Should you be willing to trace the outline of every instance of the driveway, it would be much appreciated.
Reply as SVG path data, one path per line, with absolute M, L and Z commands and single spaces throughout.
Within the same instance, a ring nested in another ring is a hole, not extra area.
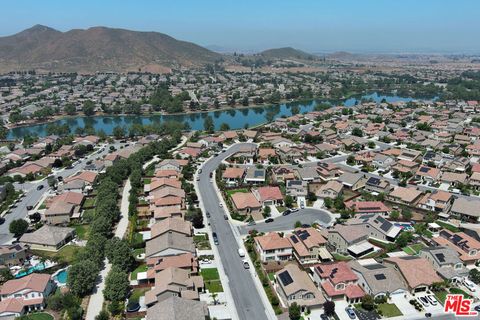
M 274 221 L 270 223 L 260 222 L 255 225 L 251 226 L 244 226 L 238 227 L 240 234 L 245 235 L 251 230 L 256 230 L 260 232 L 285 231 L 292 230 L 296 222 L 299 221 L 303 224 L 310 224 L 317 223 L 324 227 L 328 226 L 334 221 L 330 213 L 324 210 L 311 208 L 306 208 L 304 209 L 299 209 L 299 211 L 292 213 L 286 216 L 280 216 L 274 219 Z

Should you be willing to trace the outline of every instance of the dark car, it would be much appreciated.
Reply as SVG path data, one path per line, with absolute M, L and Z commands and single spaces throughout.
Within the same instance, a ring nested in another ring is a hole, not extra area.
M 425 313 L 425 317 L 428 318 L 432 317 L 432 314 L 430 313 Z
M 478 312 L 480 312 L 480 305 L 478 305 L 474 307 L 474 310 Z
M 321 314 L 320 317 L 320 319 L 325 320 L 329 320 L 329 317 L 325 314 Z
M 0 218 L 0 225 L 1 225 L 5 222 L 5 218 L 1 217 Z
M 265 223 L 270 223 L 274 221 L 274 219 L 273 218 L 269 218 L 265 220 Z
M 225 214 L 224 217 L 225 220 L 228 220 L 228 218 L 229 220 L 228 215 Z
M 206 215 L 206 217 L 209 218 L 212 216 L 210 214 L 207 210 Z
M 27 210 L 32 210 L 33 208 L 33 206 L 32 205 L 28 205 L 27 207 L 26 205 Z
M 304 228 L 308 228 L 311 226 L 308 224 L 302 224 L 301 227 Z
M 42 190 L 44 187 L 44 185 L 39 185 L 38 187 L 37 185 L 37 190 Z
M 282 214 L 284 216 L 286 216 L 290 214 L 291 213 L 293 212 L 289 209 L 285 210 Z
M 212 236 L 213 240 L 215 245 L 218 245 L 219 244 L 218 237 L 215 231 L 214 233 L 213 231 Z

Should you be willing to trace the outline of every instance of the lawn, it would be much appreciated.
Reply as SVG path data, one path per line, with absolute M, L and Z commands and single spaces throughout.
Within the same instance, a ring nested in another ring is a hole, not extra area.
M 274 281 L 274 277 L 275 273 L 273 272 L 269 272 L 268 274 L 268 278 L 271 279 L 269 280 L 273 282 Z
M 193 238 L 193 240 L 196 246 L 199 250 L 207 250 L 211 249 L 210 243 L 208 239 L 208 235 L 206 234 L 198 234 L 200 235 L 195 235 Z
M 25 317 L 28 320 L 54 320 L 54 317 L 51 315 L 47 313 L 43 312 L 37 312 L 39 313 L 34 313 L 30 314 Z
M 89 234 L 90 228 L 90 226 L 88 225 L 74 225 L 73 228 L 74 226 L 77 235 L 79 239 L 83 240 L 87 240 Z
M 456 227 L 450 224 L 446 223 L 442 221 L 437 220 L 436 223 L 442 227 L 452 232 L 458 232 L 460 231 L 459 228 Z
M 379 304 L 377 307 L 378 310 L 381 311 L 383 316 L 387 318 L 401 316 L 403 315 L 396 305 L 395 304 L 383 303 L 384 304 Z
M 333 258 L 337 261 L 347 261 L 352 260 L 352 258 L 347 256 L 342 255 L 337 253 L 332 253 Z
M 137 288 L 135 289 L 134 289 L 129 299 L 129 302 L 138 302 L 140 298 L 140 297 L 144 296 L 146 291 L 150 290 L 150 288 Z
M 446 290 L 442 290 L 442 291 L 435 292 L 435 296 L 439 302 L 443 305 L 446 299 L 446 297 L 448 293 Z
M 82 248 L 77 246 L 71 245 L 67 245 L 63 247 L 57 252 L 55 252 L 40 250 L 31 250 L 34 254 L 45 258 L 63 262 L 70 264 L 73 264 L 75 257 L 78 252 L 82 250 Z
M 95 206 L 96 201 L 96 197 L 90 197 L 92 198 L 87 198 L 84 203 L 83 206 L 85 208 L 90 208 Z
M 206 288 L 210 293 L 217 292 L 223 292 L 223 288 L 220 280 L 219 279 L 219 274 L 217 269 L 215 268 L 206 268 L 201 270 L 201 274 L 204 280 Z
M 419 244 L 414 244 L 403 248 L 403 251 L 410 255 L 415 255 L 419 253 L 419 251 L 425 247 L 425 245 L 421 243 L 417 243 Z
M 242 189 L 237 189 L 227 190 L 226 193 L 230 196 L 234 194 L 239 192 L 246 193 L 249 191 L 245 188 L 240 188 Z
M 451 288 L 450 291 L 451 294 L 461 294 L 466 298 L 471 298 L 471 295 L 461 289 L 457 288 Z
M 137 274 L 140 272 L 145 272 L 149 269 L 148 268 L 146 264 L 140 264 L 136 269 L 132 271 L 131 276 L 131 280 L 137 280 Z
M 143 181 L 144 185 L 150 184 L 151 182 L 151 178 L 144 178 Z

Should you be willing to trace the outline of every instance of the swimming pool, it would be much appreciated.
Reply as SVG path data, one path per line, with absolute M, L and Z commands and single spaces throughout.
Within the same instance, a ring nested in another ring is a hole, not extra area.
M 67 283 L 68 271 L 67 269 L 62 269 L 64 270 L 59 271 L 54 277 L 55 280 L 61 285 L 65 285 Z
M 15 275 L 15 278 L 21 278 L 30 274 L 34 272 L 35 271 L 40 271 L 45 269 L 45 265 L 44 263 L 40 263 L 24 271 L 20 272 Z

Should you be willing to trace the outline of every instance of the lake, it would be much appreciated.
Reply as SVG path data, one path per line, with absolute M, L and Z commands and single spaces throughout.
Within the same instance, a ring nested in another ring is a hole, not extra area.
M 50 123 L 62 125 L 66 123 L 70 128 L 73 134 L 78 127 L 92 126 L 96 131 L 101 129 L 107 134 L 112 134 L 113 128 L 117 126 L 124 126 L 128 128 L 133 124 L 151 124 L 160 123 L 166 121 L 175 121 L 187 123 L 194 130 L 204 130 L 204 121 L 207 116 L 212 116 L 217 131 L 222 123 L 227 123 L 231 129 L 238 129 L 255 126 L 267 122 L 267 114 L 275 119 L 281 117 L 287 117 L 292 115 L 292 107 L 297 105 L 301 113 L 307 113 L 313 111 L 315 106 L 321 102 L 313 101 L 300 103 L 296 102 L 277 105 L 223 110 L 187 114 L 169 115 L 133 115 L 111 116 L 97 116 L 87 117 L 81 116 L 61 119 Z M 21 138 L 27 134 L 34 136 L 46 136 L 47 123 L 27 126 L 10 129 L 7 139 L 12 139 Z M 379 102 L 384 99 L 390 103 L 402 101 L 408 102 L 415 99 L 395 96 L 385 96 L 374 93 L 361 97 Z M 344 101 L 344 106 L 354 106 L 360 99 L 354 98 L 350 98 Z

